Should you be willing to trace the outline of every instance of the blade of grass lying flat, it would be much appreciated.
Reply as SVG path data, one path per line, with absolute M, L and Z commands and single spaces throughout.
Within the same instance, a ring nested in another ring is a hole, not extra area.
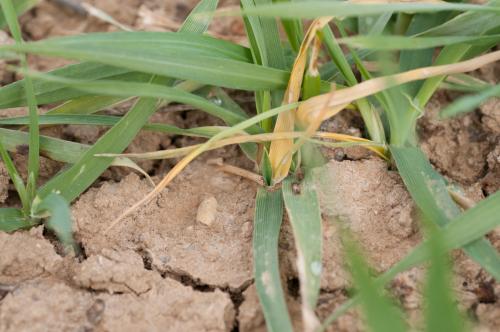
M 498 18 L 498 13 L 468 12 L 466 12 L 456 16 L 452 19 L 446 20 L 438 26 L 432 28 L 421 33 L 420 36 L 437 36 L 464 35 L 475 36 L 480 35 L 486 31 L 500 26 L 500 22 Z M 495 5 L 494 1 L 489 4 Z
M 39 0 L 14 0 L 13 5 L 16 15 L 20 15 L 28 10 L 34 6 L 38 1 Z M 4 28 L 7 23 L 5 16 L 3 12 L 0 12 L 0 28 Z
M 442 254 L 450 250 L 460 248 L 465 245 L 473 243 L 497 227 L 500 223 L 498 216 L 500 213 L 500 192 L 497 192 L 479 203 L 471 209 L 466 211 L 459 217 L 455 219 L 439 231 L 443 240 L 442 245 L 439 249 L 443 250 Z M 404 258 L 387 271 L 376 280 L 378 287 L 382 287 L 395 277 L 398 274 L 408 269 L 424 262 L 431 257 L 431 250 L 427 241 L 417 247 Z M 356 296 L 342 305 L 325 320 L 322 325 L 320 331 L 324 331 L 329 325 L 353 306 L 359 303 L 360 297 Z M 486 257 L 488 252 L 484 252 Z
M 83 125 L 106 126 L 112 126 L 118 123 L 121 117 L 117 116 L 97 115 L 41 115 L 39 118 L 40 125 Z M 217 127 L 203 127 L 183 129 L 175 126 L 161 123 L 149 123 L 142 128 L 146 130 L 171 134 L 198 137 L 209 137 L 221 130 Z M 30 122 L 28 117 L 15 117 L 13 118 L 8 118 L 0 119 L 0 125 L 25 125 Z
M 29 112 L 30 123 L 29 124 L 29 142 L 28 165 L 28 178 L 26 188 L 30 201 L 35 195 L 38 178 L 40 165 L 39 162 L 39 137 L 38 114 L 38 110 L 33 85 L 31 78 L 26 78 L 23 86 L 25 91 Z M 2 10 L 12 35 L 15 41 L 15 45 L 21 46 L 25 43 L 22 38 L 21 31 L 17 18 L 17 14 L 15 9 L 11 0 L 2 0 L 1 3 Z M 28 67 L 26 56 L 22 54 L 21 59 L 21 67 L 26 70 Z
M 451 75 L 446 78 L 445 82 L 441 84 L 440 88 L 446 89 L 465 92 L 481 92 L 489 88 L 493 87 L 493 85 L 489 83 L 477 78 L 467 74 L 454 74 L 456 75 Z
M 495 85 L 479 93 L 479 94 L 462 97 L 456 100 L 451 104 L 446 107 L 440 114 L 441 118 L 447 118 L 455 116 L 464 113 L 472 111 L 476 108 L 481 104 L 485 102 L 490 98 L 495 97 L 500 97 L 500 85 Z
M 417 148 L 407 148 L 391 147 L 391 151 L 397 165 L 400 174 L 414 200 L 427 219 L 440 226 L 443 227 L 460 215 L 461 211 L 449 195 L 444 179 L 434 170 L 421 150 Z M 487 239 L 480 239 L 464 247 L 464 251 L 474 260 L 495 277 L 495 279 L 500 280 L 500 256 L 496 250 Z
M 45 136 L 40 136 L 40 147 L 43 155 L 51 159 L 68 163 L 74 163 L 89 147 L 86 145 Z M 2 138 L 2 142 L 7 150 L 14 152 L 20 147 L 25 145 L 29 142 L 27 133 L 20 131 L 0 128 L 0 134 Z
M 499 13 L 500 9 L 493 7 L 467 4 L 439 3 L 401 3 L 379 4 L 363 4 L 347 2 L 327 1 L 307 1 L 303 2 L 278 3 L 271 5 L 262 5 L 255 8 L 250 8 L 243 11 L 243 14 L 250 15 L 256 15 L 270 17 L 293 18 L 309 18 L 309 19 L 328 16 L 341 17 L 353 17 L 366 16 L 382 14 L 389 12 L 406 12 L 417 13 L 447 11 L 470 11 Z
M 151 76 L 143 73 L 131 72 L 126 69 L 88 62 L 83 62 L 78 64 L 69 65 L 65 67 L 51 71 L 50 74 L 57 77 L 74 78 L 91 81 L 101 79 L 107 79 L 121 81 L 132 81 L 147 82 Z M 35 96 L 39 104 L 45 104 L 63 101 L 79 97 L 85 94 L 81 91 L 71 89 L 57 82 L 50 82 L 43 80 L 37 80 L 36 77 L 33 81 Z M 24 92 L 24 80 L 19 80 L 4 87 L 0 88 L 0 108 L 5 108 L 26 106 L 26 100 Z
M 0 231 L 7 232 L 13 232 L 20 229 L 30 228 L 33 225 L 24 214 L 20 209 L 12 208 L 0 208 Z
M 256 286 L 258 295 L 265 317 L 267 329 L 271 332 L 282 332 L 293 331 L 281 283 L 278 258 L 278 244 L 279 236 L 283 215 L 283 203 L 281 194 L 281 190 L 270 192 L 263 188 L 259 188 L 256 199 L 256 204 L 253 237 L 254 273 Z
M 337 40 L 342 44 L 346 44 L 355 47 L 376 50 L 410 50 L 432 48 L 436 47 L 462 43 L 467 44 L 485 44 L 500 41 L 500 35 L 468 36 L 453 36 L 431 37 L 416 37 L 394 36 L 361 36 L 357 36 L 344 38 Z
M 121 96 L 125 98 L 135 96 L 151 98 L 159 98 L 168 100 L 172 102 L 176 102 L 191 105 L 211 115 L 219 118 L 232 125 L 240 122 L 248 118 L 241 115 L 223 108 L 208 100 L 180 89 L 170 87 L 159 84 L 154 84 L 129 82 L 101 81 L 87 82 L 63 78 L 59 78 L 44 74 L 38 73 L 25 73 L 28 75 L 32 75 L 41 79 L 52 80 L 63 83 L 74 88 L 86 91 L 92 94 L 96 94 L 112 96 Z M 253 131 L 258 132 L 258 128 L 254 126 Z
M 427 280 L 425 288 L 425 313 L 426 331 L 434 332 L 447 331 L 465 331 L 465 323 L 458 310 L 455 299 L 454 299 L 450 282 L 453 279 L 450 256 L 441 254 L 445 251 L 441 248 L 443 240 L 435 227 L 427 221 L 430 238 L 428 242 L 431 254 L 431 265 L 427 274 Z
M 55 193 L 51 193 L 40 202 L 34 202 L 34 214 L 40 215 L 48 213 L 50 216 L 46 222 L 46 226 L 55 233 L 61 243 L 67 248 L 73 248 L 77 253 L 77 249 L 73 237 L 71 211 L 68 202 L 61 196 Z
M 149 118 L 155 111 L 160 100 L 150 98 L 140 98 L 126 115 L 91 147 L 74 165 L 45 184 L 39 191 L 39 196 L 45 197 L 54 191 L 59 192 L 69 203 L 85 190 L 111 165 L 113 158 L 98 158 L 94 155 L 101 153 L 121 153 L 128 145 L 147 122 Z M 200 25 L 207 26 L 203 20 L 199 25 L 190 23 L 190 27 L 181 28 L 185 33 L 190 31 L 197 32 L 204 31 L 204 29 L 199 29 Z M 153 77 L 151 82 L 155 84 L 172 85 L 174 80 L 168 80 L 164 78 L 158 78 Z M 191 23 L 190 18 L 197 14 L 202 3 L 200 3 L 186 19 Z
M 139 50 L 154 57 L 161 54 L 176 56 L 188 54 L 194 50 L 200 55 L 208 57 L 214 57 L 233 60 L 250 63 L 252 60 L 250 50 L 244 46 L 206 35 L 183 31 L 175 32 L 155 32 L 140 31 L 132 32 L 92 33 L 51 38 L 40 41 L 28 43 L 23 49 L 27 50 L 34 49 L 52 54 L 49 48 L 61 49 L 63 47 L 81 50 L 88 47 L 97 51 L 101 50 L 106 51 L 113 49 L 118 52 L 126 52 L 130 51 L 133 55 Z
M 77 98 L 69 101 L 46 112 L 47 115 L 58 114 L 92 114 L 105 109 L 129 100 L 134 97 L 129 98 L 108 96 L 89 95 Z M 193 82 L 184 81 L 175 85 L 176 88 L 187 91 L 195 91 L 202 86 Z M 143 82 L 147 82 L 147 77 L 151 78 L 149 74 L 139 73 L 145 77 L 144 78 Z M 81 90 L 76 90 L 72 89 L 80 94 L 85 93 Z M 141 82 L 139 78 L 136 82 Z
M 90 147 L 87 145 L 63 140 L 45 136 L 40 136 L 40 148 L 42 155 L 43 155 L 53 160 L 71 164 L 76 163 Z M 0 128 L 0 134 L 7 150 L 16 153 L 19 147 L 25 146 L 29 142 L 28 135 L 24 132 L 11 130 Z M 137 165 L 128 158 L 115 158 L 112 163 L 113 166 L 128 167 L 134 169 L 147 177 L 150 177 Z M 16 188 L 20 187 L 21 192 L 20 196 L 22 201 L 27 199 L 27 194 L 25 190 L 23 192 L 24 185 L 20 176 L 18 175 L 13 177 Z M 30 209 L 26 209 L 26 213 L 28 213 Z
M 75 99 L 69 101 L 59 106 L 52 108 L 44 114 L 50 115 L 65 114 L 67 115 L 72 114 L 74 115 L 91 114 L 98 112 L 106 108 L 114 106 L 118 104 L 127 100 L 122 97 L 98 96 L 93 95 L 91 96 L 87 96 L 79 97 Z
M 353 279 L 354 285 L 359 291 L 359 296 L 365 319 L 370 331 L 377 332 L 400 332 L 408 329 L 403 318 L 403 314 L 383 293 L 384 289 L 379 287 L 371 277 L 369 271 L 369 266 L 363 257 L 360 250 L 350 235 L 344 234 L 343 239 L 347 261 L 349 265 Z
M 167 38 L 169 42 L 160 43 L 161 39 L 155 34 L 148 38 L 150 33 L 129 33 L 111 33 L 98 36 L 77 36 L 20 45 L 0 45 L 0 50 L 3 50 L 61 57 L 83 61 L 91 61 L 148 73 L 196 81 L 205 84 L 245 90 L 262 90 L 273 89 L 286 86 L 288 75 L 286 71 L 250 64 L 251 59 L 226 52 L 226 48 L 232 49 L 234 44 L 226 42 L 222 44 L 209 37 L 196 37 L 192 34 L 184 34 L 178 41 L 170 42 L 172 38 Z M 130 38 L 129 34 L 141 34 L 140 37 Z M 182 41 L 186 41 L 187 45 L 178 45 Z M 169 36 L 174 34 L 161 33 Z
M 318 199 L 310 172 L 306 172 L 306 175 L 302 182 L 292 176 L 285 180 L 282 187 L 283 197 L 290 222 L 292 226 L 298 256 L 297 263 L 297 268 L 299 273 L 302 304 L 302 316 L 306 331 L 313 331 L 319 326 L 319 322 L 314 312 L 318 298 L 320 289 L 320 281 L 322 265 L 322 222 Z

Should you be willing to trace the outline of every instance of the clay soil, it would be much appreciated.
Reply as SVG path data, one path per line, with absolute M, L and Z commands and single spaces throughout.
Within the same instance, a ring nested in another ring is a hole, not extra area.
M 161 195 L 107 232 L 103 232 L 120 213 L 151 190 L 151 184 L 140 176 L 123 169 L 110 169 L 72 205 L 75 235 L 82 249 L 81 256 L 64 255 L 51 234 L 42 227 L 0 236 L 0 331 L 266 331 L 253 282 L 251 242 L 256 185 L 245 179 L 224 173 L 206 161 L 222 157 L 226 163 L 249 169 L 253 167 L 235 147 L 209 153 L 192 163 Z M 359 148 L 324 150 L 329 162 L 316 173 L 323 211 L 324 254 L 321 293 L 317 313 L 321 320 L 347 299 L 352 283 L 344 266 L 338 228 L 349 227 L 360 242 L 376 272 L 384 272 L 420 242 L 417 210 L 397 173 L 383 161 Z M 451 93 L 440 92 L 432 101 L 419 123 L 419 132 L 424 150 L 435 167 L 448 178 L 464 187 L 469 197 L 477 202 L 500 188 L 500 100 L 493 99 L 472 113 L 449 121 L 437 120 L 438 111 L 457 96 Z M 459 250 L 453 253 L 455 274 L 452 282 L 462 311 L 467 314 L 477 331 L 494 331 L 500 324 L 500 285 Z M 167 0 L 91 1 L 122 23 L 138 30 L 174 30 L 197 1 Z M 24 37 L 29 40 L 85 32 L 116 30 L 112 26 L 61 7 L 56 1 L 41 1 L 39 5 L 22 17 Z M 280 241 L 281 270 L 290 312 L 297 332 L 302 329 L 294 244 L 290 225 L 285 219 Z M 423 268 L 415 268 L 397 276 L 390 289 L 411 317 L 411 322 L 417 329 L 421 324 Z M 219 123 L 199 112 L 174 105 L 159 111 L 152 120 L 184 127 Z M 197 140 L 142 132 L 127 151 L 150 151 L 193 144 Z M 44 129 L 44 134 L 92 144 L 106 128 L 65 126 Z M 362 122 L 354 112 L 346 112 L 326 123 L 323 129 L 343 133 L 362 135 Z M 216 21 L 211 30 L 212 34 L 238 42 L 244 40 L 243 24 L 237 18 Z M 331 331 L 364 331 L 361 315 L 352 309 L 330 327 Z M 15 207 L 18 203 L 4 167 L 0 162 L 0 205 Z M 176 161 L 140 163 L 156 182 Z M 30 57 L 30 63 L 35 69 L 46 70 L 65 65 L 65 61 Z M 42 181 L 52 177 L 63 165 L 43 158 Z M 489 67 L 476 74 L 495 83 L 500 67 Z M 500 251 L 500 229 L 488 235 L 494 246 Z M 0 69 L 2 85 L 16 78 Z M 24 115 L 25 109 L 13 109 L 0 116 Z M 15 154 L 15 163 L 21 167 L 26 164 L 26 156 Z M 107 111 L 117 114 L 126 111 L 126 104 Z M 245 105 L 249 97 L 236 93 L 235 98 Z M 223 5 L 234 5 L 235 1 L 224 1 Z

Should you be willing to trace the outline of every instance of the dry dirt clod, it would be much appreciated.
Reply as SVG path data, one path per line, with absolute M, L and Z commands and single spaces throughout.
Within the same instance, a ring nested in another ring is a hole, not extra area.
M 486 159 L 500 137 L 500 132 L 492 132 L 487 130 L 496 130 L 496 120 L 492 117 L 496 114 L 489 108 L 485 107 L 483 116 L 477 111 L 450 119 L 443 120 L 439 118 L 439 112 L 449 103 L 447 95 L 442 92 L 437 94 L 428 104 L 425 114 L 419 122 L 421 145 L 422 149 L 427 155 L 431 162 L 437 167 L 440 172 L 463 185 L 472 185 L 484 177 L 487 164 Z
M 34 280 L 21 284 L 15 291 L 11 292 L 2 300 L 0 310 L 0 331 L 9 332 L 40 331 L 77 331 L 88 323 L 85 315 L 86 309 L 91 306 L 92 294 L 74 289 L 52 278 Z
M 160 282 L 150 291 L 140 296 L 136 296 L 132 294 L 110 295 L 104 294 L 97 297 L 105 303 L 105 310 L 99 325 L 99 331 L 212 331 L 230 331 L 233 325 L 235 312 L 229 295 L 218 290 L 208 293 L 198 292 L 171 279 L 165 279 Z
M 206 198 L 202 201 L 198 207 L 196 218 L 196 221 L 210 227 L 215 222 L 217 214 L 217 209 L 218 203 L 216 197 L 211 196 Z
M 101 188 L 88 190 L 73 206 L 73 213 L 78 235 L 88 255 L 100 255 L 105 248 L 121 251 L 130 250 L 147 252 L 151 262 L 152 268 L 162 273 L 172 273 L 189 277 L 197 283 L 236 290 L 247 284 L 252 278 L 251 242 L 247 240 L 242 241 L 242 228 L 252 226 L 255 185 L 249 181 L 223 173 L 202 161 L 196 161 L 189 166 L 159 197 L 142 208 L 133 215 L 125 219 L 106 235 L 101 233 L 124 209 L 140 199 L 151 190 L 148 183 L 132 173 L 119 183 L 105 183 Z M 201 208 L 204 221 L 212 224 L 210 228 L 197 222 L 197 213 L 201 201 L 210 197 L 206 208 Z M 215 207 L 215 201 L 224 203 Z
M 348 227 L 358 239 L 371 262 L 378 271 L 384 271 L 398 261 L 418 243 L 420 237 L 417 233 L 416 221 L 413 217 L 414 205 L 399 176 L 396 172 L 389 171 L 385 162 L 378 159 L 371 159 L 359 161 L 347 161 L 339 162 L 332 160 L 322 169 L 317 171 L 317 186 L 324 217 L 324 270 L 322 279 L 322 287 L 335 290 L 346 286 L 346 274 L 341 272 L 339 268 L 343 265 L 338 227 Z
M 116 295 L 110 294 L 96 294 L 73 288 L 53 278 L 33 280 L 22 284 L 3 299 L 0 308 L 0 331 L 13 332 L 36 331 L 86 331 L 90 330 L 101 331 L 215 331 L 225 332 L 231 330 L 234 320 L 234 308 L 229 295 L 217 290 L 210 293 L 198 292 L 173 280 L 164 279 L 152 272 L 151 279 L 154 283 L 154 287 L 146 293 L 139 296 L 129 293 Z
M 43 227 L 33 228 L 30 232 L 18 232 L 11 234 L 0 232 L 0 268 L 0 283 L 10 285 L 33 279 L 37 277 L 55 275 L 62 266 L 64 260 L 55 251 L 53 245 L 42 236 Z
M 487 159 L 488 165 L 488 172 L 485 177 L 481 181 L 481 185 L 486 195 L 490 195 L 500 190 L 500 136 L 498 137 L 498 143 L 493 151 L 490 152 Z
M 111 293 L 124 293 L 143 294 L 153 288 L 151 275 L 155 272 L 145 270 L 143 264 L 142 258 L 136 253 L 130 250 L 121 252 L 108 249 L 104 249 L 100 255 L 91 256 L 77 267 L 74 274 L 73 281 L 80 287 L 96 290 L 104 290 Z

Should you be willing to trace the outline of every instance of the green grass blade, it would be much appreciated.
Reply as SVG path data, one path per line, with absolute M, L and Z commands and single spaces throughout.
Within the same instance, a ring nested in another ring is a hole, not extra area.
M 468 12 L 457 15 L 453 18 L 446 20 L 442 20 L 443 23 L 419 34 L 422 36 L 437 36 L 464 35 L 475 36 L 480 35 L 486 31 L 493 29 L 500 26 L 500 22 L 498 19 L 498 13 Z M 492 6 L 496 4 L 491 1 Z
M 51 193 L 41 201 L 34 203 L 34 215 L 41 215 L 48 213 L 50 216 L 46 222 L 46 226 L 55 233 L 61 243 L 67 248 L 72 248 L 76 251 L 78 250 L 73 239 L 71 212 L 68 202 L 64 200 L 64 198 L 55 193 Z
M 500 97 L 500 85 L 496 85 L 486 89 L 478 94 L 474 95 L 467 96 L 456 99 L 453 103 L 449 105 L 444 109 L 440 113 L 441 118 L 447 118 L 455 116 L 464 113 L 472 111 L 476 108 L 481 104 L 485 102 L 489 99 L 493 97 Z
M 304 36 L 304 28 L 301 20 L 297 19 L 282 19 L 281 22 L 287 36 L 292 49 L 294 52 L 298 53 Z M 299 1 L 301 0 L 275 0 L 276 3 L 283 2 Z
M 191 105 L 211 115 L 221 119 L 231 125 L 244 121 L 247 117 L 226 109 L 204 98 L 177 88 L 170 87 L 159 84 L 155 84 L 128 82 L 105 81 L 103 80 L 91 82 L 82 82 L 82 81 L 58 78 L 49 75 L 38 73 L 27 73 L 27 75 L 33 75 L 39 78 L 49 80 L 53 80 L 61 83 L 65 83 L 73 88 L 83 90 L 91 94 L 97 94 L 111 96 L 120 96 L 124 98 L 135 96 L 149 98 L 159 98 L 175 102 Z M 259 128 L 253 127 L 251 132 L 259 132 Z
M 38 0 L 15 0 L 13 3 L 14 10 L 16 15 L 18 16 L 27 11 L 31 8 L 37 4 Z M 5 16 L 3 12 L 1 12 L 0 15 L 0 28 L 2 28 L 6 26 L 7 25 L 7 21 Z
M 253 16 L 245 16 L 243 17 L 247 34 L 249 40 L 254 61 L 254 63 L 262 66 L 271 68 L 284 69 L 286 63 L 276 22 L 273 18 L 264 18 Z M 257 91 L 255 97 L 257 113 L 261 113 L 266 111 L 273 107 L 280 106 L 282 99 L 282 94 L 279 90 L 273 89 L 268 89 L 261 91 Z M 241 8 L 254 8 L 258 4 L 272 3 L 270 0 L 240 0 Z M 265 121 L 261 126 L 267 131 L 271 131 L 273 126 L 271 118 Z
M 471 46 L 469 45 L 457 44 L 459 45 L 453 45 L 443 48 L 439 55 L 435 60 L 434 65 L 441 65 L 458 62 L 466 55 L 469 50 Z M 417 102 L 417 104 L 421 106 L 426 105 L 441 83 L 445 78 L 445 76 L 438 76 L 425 80 L 425 81 L 415 98 Z
M 351 272 L 353 278 L 354 286 L 359 292 L 359 296 L 365 319 L 370 331 L 377 332 L 402 332 L 408 329 L 403 318 L 402 312 L 384 295 L 383 291 L 370 276 L 368 263 L 364 259 L 360 250 L 351 237 L 344 234 L 344 243 L 346 256 Z
M 135 32 L 123 32 L 91 33 L 51 38 L 39 41 L 27 43 L 22 49 L 25 50 L 37 50 L 49 54 L 54 54 L 49 49 L 52 47 L 61 50 L 63 47 L 81 50 L 85 47 L 89 47 L 94 51 L 98 52 L 101 50 L 106 53 L 113 49 L 118 52 L 129 52 L 133 54 L 141 53 L 151 55 L 152 58 L 157 58 L 162 54 L 177 57 L 180 55 L 185 55 L 196 50 L 197 53 L 206 57 L 215 57 L 244 62 L 252 62 L 251 54 L 249 49 L 243 46 L 230 42 L 208 36 L 187 31 L 171 32 L 156 32 L 139 31 Z M 61 51 L 55 51 L 56 54 Z
M 69 65 L 49 72 L 52 76 L 67 78 L 71 78 L 91 81 L 101 79 L 105 79 L 121 81 L 129 81 L 148 82 L 151 75 L 143 73 L 132 72 L 126 69 L 88 62 L 84 62 L 77 64 Z M 80 97 L 86 93 L 80 91 L 68 88 L 60 83 L 56 82 L 50 82 L 43 80 L 37 80 L 36 77 L 33 81 L 35 96 L 39 105 L 59 102 Z M 19 80 L 4 87 L 0 88 L 0 108 L 6 108 L 26 106 L 26 100 L 23 86 L 26 80 Z
M 97 115 L 41 115 L 39 118 L 40 125 L 82 125 L 105 126 L 113 126 L 120 121 L 121 117 L 117 116 Z M 198 137 L 209 137 L 220 131 L 219 127 L 203 127 L 183 129 L 175 126 L 161 123 L 148 123 L 142 128 L 145 130 L 160 132 L 168 134 L 189 136 Z M 15 117 L 13 118 L 8 118 L 0 119 L 0 125 L 25 125 L 30 122 L 28 117 Z
M 41 152 L 44 156 L 56 161 L 72 164 L 76 163 L 90 147 L 87 145 L 63 140 L 45 136 L 40 136 L 40 144 Z M 27 144 L 29 140 L 27 134 L 21 131 L 16 131 L 0 128 L 0 133 L 4 139 L 6 148 L 12 152 L 17 152 L 19 147 Z M 148 176 L 141 168 L 128 158 L 115 158 L 112 162 L 112 166 L 126 167 L 131 168 L 139 172 L 143 175 Z M 212 131 L 211 135 L 214 135 L 220 131 L 220 129 L 214 130 L 210 130 L 213 128 L 196 128 L 200 131 L 205 131 L 208 133 Z M 20 185 L 23 185 L 22 181 L 20 177 L 15 177 L 19 181 Z M 24 211 L 29 215 L 29 205 Z M 24 191 L 24 196 L 20 195 L 22 197 L 27 197 L 27 193 Z
M 486 44 L 500 42 L 500 35 L 470 36 L 454 36 L 432 37 L 416 37 L 394 36 L 361 36 L 350 37 L 339 39 L 339 43 L 348 45 L 355 47 L 376 50 L 411 50 L 424 49 L 456 44 Z
M 282 332 L 293 331 L 281 283 L 278 258 L 278 243 L 280 230 L 283 217 L 283 203 L 281 190 L 270 192 L 263 188 L 259 188 L 256 199 L 256 204 L 253 239 L 254 270 L 255 282 L 258 295 L 264 314 L 268 331 L 273 332 Z
M 247 15 L 256 15 L 268 17 L 295 18 L 313 18 L 329 16 L 340 17 L 356 17 L 378 15 L 390 12 L 398 13 L 400 12 L 423 13 L 445 11 L 470 11 L 500 13 L 500 9 L 490 6 L 473 5 L 467 4 L 443 3 L 428 4 L 430 3 L 402 3 L 380 4 L 360 4 L 336 1 L 307 1 L 303 2 L 278 3 L 271 5 L 262 5 L 255 8 L 248 8 L 242 12 Z
M 253 53 L 259 53 L 260 64 L 267 67 L 271 67 L 281 69 L 285 69 L 285 60 L 283 51 L 281 47 L 281 43 L 276 22 L 274 19 L 253 17 L 247 19 L 249 24 L 248 28 L 252 29 L 252 33 L 255 42 L 252 46 Z M 269 0 L 242 0 L 241 3 L 243 9 L 255 8 L 256 5 L 273 3 Z
M 24 83 L 24 88 L 28 105 L 30 121 L 29 126 L 29 138 L 28 173 L 28 179 L 26 189 L 30 198 L 33 199 L 36 189 L 40 166 L 39 161 L 39 137 L 38 110 L 33 85 L 31 78 L 27 77 Z M 17 18 L 16 10 L 11 0 L 1 0 L 1 6 L 6 20 L 8 24 L 9 28 L 17 46 L 22 46 L 24 42 L 22 38 L 21 30 Z M 23 69 L 27 70 L 28 66 L 26 56 L 21 54 L 21 65 Z
M 33 225 L 25 215 L 20 209 L 10 208 L 0 208 L 0 231 L 7 232 L 13 232 L 22 229 L 29 228 Z
M 454 74 L 456 75 L 451 75 L 447 77 L 446 81 L 441 84 L 440 88 L 445 89 L 464 92 L 481 92 L 493 86 L 493 85 L 480 79 L 479 79 L 468 74 Z
M 403 50 L 400 54 L 400 71 L 402 72 L 432 65 L 433 57 L 435 50 L 432 48 L 417 51 L 415 50 Z M 448 17 L 448 13 L 444 12 L 445 13 L 423 14 L 418 14 L 413 16 L 405 34 L 407 36 L 413 36 L 437 25 Z M 421 80 L 404 85 L 404 89 L 407 94 L 413 98 L 417 94 L 423 83 Z
M 322 221 L 318 198 L 310 172 L 307 172 L 305 177 L 302 182 L 292 176 L 286 179 L 283 183 L 282 189 L 284 202 L 292 226 L 298 257 L 297 264 L 297 268 L 299 272 L 301 297 L 302 301 L 302 309 L 304 324 L 313 330 L 317 327 L 317 319 L 314 312 L 320 292 L 320 281 L 322 265 Z
M 449 331 L 464 331 L 465 323 L 458 310 L 455 299 L 454 299 L 450 282 L 453 278 L 449 255 L 443 255 L 442 243 L 444 242 L 440 233 L 436 230 L 434 225 L 429 224 L 427 228 L 430 234 L 429 245 L 431 255 L 431 265 L 428 271 L 424 298 L 426 303 L 424 304 L 426 331 L 432 332 Z
M 189 33 L 198 34 L 202 34 L 207 31 L 213 17 L 213 14 L 217 8 L 219 0 L 205 0 L 199 2 L 196 7 L 192 11 L 192 13 L 204 13 L 204 15 L 189 15 L 184 22 L 182 26 L 182 30 Z
M 51 115 L 63 114 L 70 115 L 77 115 L 92 114 L 98 112 L 102 110 L 116 105 L 126 100 L 128 100 L 121 97 L 99 96 L 93 95 L 91 96 L 85 96 L 74 99 L 64 103 L 49 110 L 44 114 Z
M 73 163 L 77 161 L 89 147 L 89 146 L 82 144 L 45 136 L 40 136 L 40 146 L 42 154 L 51 159 L 67 163 Z M 21 131 L 0 128 L 0 134 L 2 138 L 2 142 L 7 150 L 12 152 L 16 152 L 18 148 L 26 145 L 29 141 L 28 134 Z
M 76 36 L 19 45 L 0 45 L 0 50 L 6 50 L 52 56 L 56 56 L 83 61 L 91 61 L 109 65 L 121 67 L 131 70 L 195 81 L 205 84 L 245 90 L 265 90 L 274 89 L 286 86 L 289 73 L 285 71 L 257 65 L 250 63 L 251 59 L 247 49 L 228 42 L 224 42 L 208 37 L 198 37 L 193 34 L 185 33 L 175 37 L 176 33 L 165 33 L 127 32 Z
M 421 150 L 417 148 L 407 148 L 391 147 L 391 152 L 396 162 L 400 174 L 412 197 L 427 219 L 435 223 L 441 227 L 445 227 L 450 221 L 458 217 L 461 212 L 459 208 L 453 201 L 449 194 L 444 180 L 432 167 Z M 466 246 L 464 249 L 467 254 L 498 280 L 500 280 L 500 256 L 487 239 L 479 239 L 478 240 Z

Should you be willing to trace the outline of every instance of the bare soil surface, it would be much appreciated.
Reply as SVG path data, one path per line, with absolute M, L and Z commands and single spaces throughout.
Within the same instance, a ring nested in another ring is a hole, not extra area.
M 223 158 L 225 162 L 252 170 L 252 166 L 235 147 L 209 153 L 194 162 L 159 196 L 132 215 L 106 231 L 116 217 L 151 190 L 150 182 L 129 171 L 113 168 L 72 205 L 75 234 L 84 251 L 83 257 L 65 256 L 42 227 L 11 234 L 0 234 L 0 331 L 266 331 L 252 276 L 252 244 L 255 184 L 239 177 L 226 174 L 206 162 L 212 158 Z M 321 320 L 348 299 L 351 282 L 343 261 L 339 229 L 348 227 L 358 239 L 376 272 L 386 271 L 420 242 L 417 211 L 397 172 L 390 170 L 388 165 L 361 148 L 324 150 L 329 162 L 317 172 L 319 193 L 323 209 L 323 272 L 317 313 Z M 438 111 L 457 96 L 442 92 L 433 99 L 418 127 L 423 147 L 435 167 L 451 180 L 463 185 L 472 199 L 479 200 L 500 189 L 500 100 L 492 100 L 470 114 L 447 121 L 437 120 Z M 486 273 L 458 250 L 453 254 L 455 263 L 454 287 L 462 310 L 471 318 L 477 331 L 494 331 L 500 324 L 500 286 Z M 175 29 L 197 1 L 110 0 L 89 2 L 109 13 L 122 23 L 138 29 L 157 30 Z M 22 17 L 23 31 L 27 39 L 36 40 L 50 36 L 117 29 L 94 18 L 85 17 L 56 5 L 54 1 L 44 1 Z M 297 332 L 302 329 L 294 244 L 290 225 L 285 219 L 280 240 L 281 272 L 291 315 Z M 415 268 L 397 276 L 391 285 L 391 291 L 410 315 L 412 324 L 418 328 L 422 305 L 422 283 L 425 277 L 425 268 Z M 129 148 L 130 152 L 148 151 L 188 145 L 198 141 L 143 131 Z M 168 108 L 154 115 L 153 120 L 183 127 L 217 122 L 195 111 L 175 111 Z M 44 134 L 91 144 L 106 130 L 78 125 L 44 129 Z M 324 129 L 361 136 L 363 129 L 359 116 L 353 112 L 347 112 L 324 124 Z M 214 24 L 211 33 L 240 42 L 244 33 L 241 21 L 225 19 Z M 357 310 L 351 310 L 332 325 L 330 331 L 360 331 L 364 329 L 361 317 Z M 0 162 L 0 205 L 13 206 L 16 201 L 4 165 Z M 157 180 L 175 161 L 155 162 L 147 161 L 140 165 Z M 64 65 L 65 61 L 32 57 L 31 63 L 35 69 L 45 70 Z M 62 165 L 44 158 L 42 176 L 47 179 L 58 171 Z M 485 79 L 496 81 L 498 66 L 477 73 Z M 488 236 L 500 251 L 500 229 Z M 19 153 L 15 155 L 16 165 L 26 165 L 26 156 Z M 5 111 L 0 116 L 22 115 L 25 109 Z M 15 78 L 1 72 L 2 83 L 6 84 Z M 122 113 L 127 108 L 119 106 L 109 112 Z

